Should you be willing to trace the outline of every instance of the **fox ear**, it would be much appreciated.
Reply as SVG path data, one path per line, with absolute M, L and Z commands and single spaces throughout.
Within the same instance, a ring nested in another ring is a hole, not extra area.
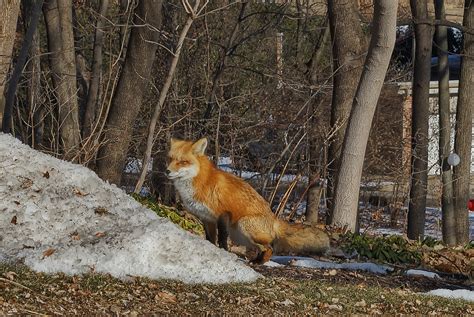
M 208 143 L 207 138 L 202 138 L 194 143 L 192 146 L 193 153 L 199 155 L 204 155 L 206 148 Z

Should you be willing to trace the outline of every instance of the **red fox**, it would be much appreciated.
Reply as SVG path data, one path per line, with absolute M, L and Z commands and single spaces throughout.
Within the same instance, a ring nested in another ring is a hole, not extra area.
M 318 254 L 324 253 L 329 247 L 329 237 L 325 232 L 317 228 L 300 225 L 291 225 L 277 218 L 273 213 L 268 203 L 246 182 L 234 175 L 218 169 L 208 158 L 205 154 L 207 139 L 203 138 L 195 142 L 172 139 L 169 154 L 170 161 L 166 172 L 169 179 L 173 180 L 175 186 L 185 207 L 205 224 L 206 239 L 215 244 L 217 235 L 219 246 L 227 250 L 227 240 L 228 234 L 234 243 L 248 247 L 257 247 L 259 252 L 253 262 L 264 263 L 270 259 L 273 253 L 292 252 L 303 254 L 311 253 Z

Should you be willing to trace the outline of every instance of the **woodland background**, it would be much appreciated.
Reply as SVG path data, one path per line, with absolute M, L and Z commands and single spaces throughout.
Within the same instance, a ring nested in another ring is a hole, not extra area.
M 360 176 L 346 182 L 355 184 L 355 204 L 346 209 L 351 216 L 335 223 L 334 216 L 339 213 L 334 198 L 346 130 L 368 52 L 371 35 L 378 31 L 374 26 L 374 7 L 371 1 L 330 0 L 260 1 L 178 1 L 170 0 L 72 1 L 60 0 L 36 1 L 3 0 L 0 5 L 0 91 L 0 113 L 3 131 L 44 152 L 90 167 L 101 177 L 130 191 L 149 192 L 165 204 L 177 204 L 173 187 L 164 176 L 169 138 L 195 139 L 205 136 L 210 140 L 208 153 L 215 162 L 241 175 L 243 171 L 251 171 L 248 179 L 279 213 L 288 208 L 287 217 L 302 216 L 315 223 L 328 214 L 327 223 L 356 229 Z M 446 83 L 446 67 L 437 69 L 440 85 L 440 132 L 440 163 L 442 174 L 443 239 L 451 245 L 469 242 L 467 201 L 469 196 L 472 134 L 473 78 L 473 2 L 467 1 L 446 1 L 446 7 L 459 15 L 445 16 L 444 1 L 400 1 L 396 18 L 398 27 L 395 48 L 388 69 L 384 74 L 382 92 L 373 116 L 367 111 L 366 126 L 372 127 L 368 140 L 354 139 L 345 143 L 367 144 L 361 173 L 363 184 L 373 180 L 391 182 L 393 194 L 371 203 L 385 206 L 394 217 L 405 217 L 402 211 L 408 209 L 408 236 L 413 239 L 423 238 L 428 180 L 428 161 L 429 85 L 433 56 L 446 57 L 455 54 L 462 55 L 459 96 L 454 122 L 448 99 L 442 103 L 442 82 Z M 414 85 L 410 111 L 404 111 L 407 97 L 399 94 L 398 83 L 413 81 Z M 453 169 L 445 164 L 447 155 L 454 151 L 461 157 L 461 164 Z M 404 118 L 410 116 L 410 136 L 404 137 Z M 451 125 L 456 127 L 454 149 L 451 144 Z M 148 173 L 140 178 L 136 173 L 144 166 Z M 380 14 L 382 25 L 389 22 Z M 378 92 L 374 91 L 372 95 L 377 103 Z

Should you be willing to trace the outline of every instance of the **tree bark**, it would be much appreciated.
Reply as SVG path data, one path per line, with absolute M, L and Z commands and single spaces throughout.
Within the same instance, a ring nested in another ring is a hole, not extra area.
M 150 79 L 152 66 L 154 62 L 159 34 L 156 30 L 161 28 L 162 14 L 162 0 L 141 0 L 138 5 L 135 12 L 134 25 L 140 25 L 147 24 L 151 26 L 134 27 L 132 30 L 123 69 L 112 101 L 112 105 L 107 120 L 104 136 L 105 145 L 99 150 L 98 159 L 98 173 L 101 178 L 115 184 L 120 184 L 121 177 L 133 131 L 133 126 L 141 105 L 145 91 Z
M 437 47 L 438 57 L 439 92 L 438 97 L 439 129 L 439 155 L 440 169 L 442 180 L 442 223 L 443 241 L 450 246 L 456 244 L 455 222 L 454 218 L 453 197 L 452 172 L 451 168 L 447 162 L 447 158 L 451 152 L 451 147 L 450 138 L 451 132 L 450 109 L 449 78 L 447 27 L 439 25 L 436 28 L 435 39 Z M 435 9 L 436 19 L 445 19 L 445 13 L 444 0 L 435 0 Z
M 96 25 L 95 34 L 93 54 L 92 70 L 84 117 L 83 134 L 83 138 L 89 137 L 91 133 L 97 111 L 97 107 L 99 94 L 102 65 L 102 52 L 104 32 L 103 28 L 105 24 L 108 7 L 108 0 L 102 0 L 101 3 L 99 15 Z
M 29 50 L 39 21 L 43 0 L 36 0 L 32 6 L 32 12 L 28 24 L 28 28 L 18 57 L 11 77 L 9 83 L 5 101 L 5 106 L 2 127 L 3 133 L 10 133 L 12 128 L 12 117 L 15 98 L 18 83 L 20 79 L 25 64 L 27 59 Z
M 359 17 L 357 13 L 357 1 L 353 0 L 328 0 L 328 11 L 331 36 L 333 44 L 332 48 L 333 56 L 333 70 L 335 73 L 333 80 L 332 106 L 330 123 L 332 128 L 338 128 L 331 141 L 328 154 L 328 183 L 327 192 L 329 212 L 327 222 L 331 223 L 333 206 L 332 202 L 334 185 L 339 170 L 341 149 L 347 124 L 357 87 L 362 71 L 362 66 L 364 62 L 365 41 Z
M 408 228 L 407 230 L 408 238 L 413 239 L 423 238 L 424 234 L 425 216 L 427 188 L 428 160 L 428 131 L 429 109 L 429 90 L 432 42 L 432 27 L 427 24 L 415 24 L 415 36 L 416 42 L 413 87 L 412 126 L 412 148 L 411 171 L 411 185 L 408 218 Z M 411 6 L 412 14 L 415 20 L 428 19 L 427 0 L 411 0 Z
M 41 53 L 40 44 L 40 37 L 39 32 L 35 32 L 29 52 L 29 57 L 30 61 L 27 65 L 27 71 L 30 75 L 28 78 L 28 89 L 27 93 L 28 103 L 27 101 L 28 107 L 29 138 L 28 142 L 33 148 L 38 149 L 43 142 L 44 126 L 44 115 L 45 109 L 41 101 L 41 64 L 40 57 Z M 26 9 L 28 13 L 29 11 L 34 6 L 30 4 L 30 8 Z
M 59 121 L 60 133 L 63 149 L 65 159 L 72 159 L 75 155 L 79 148 L 80 140 L 79 112 L 78 108 L 77 91 L 76 68 L 73 28 L 72 17 L 72 3 L 69 1 L 48 0 L 43 7 L 47 31 L 49 54 L 54 88 L 56 93 L 56 97 L 59 107 Z
M 334 202 L 334 211 L 331 225 L 339 227 L 347 227 L 352 233 L 356 230 L 359 196 L 359 191 L 366 148 L 373 117 L 388 67 L 395 42 L 396 30 L 397 10 L 398 0 L 380 0 L 375 2 L 373 28 L 373 33 L 363 71 L 353 104 L 343 145 L 340 168 L 336 183 Z
M 459 82 L 459 92 L 456 116 L 455 139 L 455 152 L 460 156 L 460 164 L 454 167 L 454 197 L 456 232 L 456 240 L 457 244 L 464 244 L 469 242 L 469 229 L 468 210 L 467 205 L 469 197 L 470 174 L 471 162 L 472 132 L 472 109 L 474 105 L 474 35 L 465 32 L 464 35 L 460 79 Z M 467 28 L 474 28 L 474 1 L 470 0 L 466 0 L 463 25 Z
M 15 39 L 17 22 L 20 9 L 20 0 L 2 0 L 0 3 L 0 130 L 2 127 L 3 116 L 5 103 L 4 92 L 12 57 L 14 41 Z

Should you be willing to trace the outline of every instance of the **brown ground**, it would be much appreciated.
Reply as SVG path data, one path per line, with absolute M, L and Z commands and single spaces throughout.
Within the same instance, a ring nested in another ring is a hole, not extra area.
M 106 315 L 122 315 L 131 316 L 168 313 L 173 315 L 220 314 L 306 315 L 325 314 L 346 314 L 350 313 L 399 315 L 404 314 L 439 315 L 470 315 L 474 314 L 474 303 L 419 295 L 418 293 L 437 288 L 455 288 L 465 286 L 464 282 L 457 280 L 436 280 L 403 276 L 396 273 L 385 276 L 336 270 L 319 270 L 290 267 L 281 268 L 255 267 L 265 278 L 251 284 L 207 285 L 188 285 L 172 281 L 154 281 L 142 278 L 132 278 L 128 281 L 121 281 L 105 275 L 93 274 L 72 277 L 61 274 L 51 275 L 33 272 L 20 265 L 0 265 L 0 315 L 89 315 L 93 314 Z

